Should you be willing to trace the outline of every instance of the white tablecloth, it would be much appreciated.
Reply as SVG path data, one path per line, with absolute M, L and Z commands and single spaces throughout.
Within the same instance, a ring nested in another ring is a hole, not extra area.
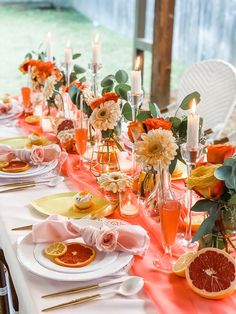
M 5 256 L 9 266 L 19 300 L 20 308 L 20 314 L 36 314 L 41 313 L 42 308 L 70 300 L 79 295 L 72 295 L 61 297 L 45 299 L 41 299 L 42 295 L 47 293 L 79 286 L 79 283 L 73 283 L 48 280 L 33 274 L 25 270 L 19 263 L 16 255 L 17 239 L 21 236 L 25 235 L 27 231 L 10 231 L 14 227 L 35 223 L 45 218 L 30 207 L 29 203 L 33 200 L 48 194 L 57 193 L 75 190 L 67 178 L 66 180 L 55 188 L 43 186 L 36 187 L 25 191 L 16 192 L 12 193 L 0 194 L 0 246 L 4 251 Z M 88 303 L 53 311 L 52 313 L 59 314 L 76 314 L 81 313 L 92 314 L 96 313 L 109 314 L 143 314 L 145 313 L 149 314 L 157 313 L 151 303 L 142 292 L 137 296 L 130 298 L 125 298 L 120 296 L 116 296 L 108 300 L 94 301 Z M 0 137 L 13 137 L 22 135 L 22 130 L 16 127 L 9 127 L 0 125 Z M 80 295 L 81 296 L 87 295 L 85 293 Z

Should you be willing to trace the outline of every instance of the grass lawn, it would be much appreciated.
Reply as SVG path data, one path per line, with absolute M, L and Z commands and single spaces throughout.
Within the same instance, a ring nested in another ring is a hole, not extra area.
M 73 48 L 74 52 L 79 52 L 83 55 L 76 61 L 82 66 L 86 68 L 91 58 L 91 42 L 96 32 L 100 32 L 102 47 L 102 61 L 103 67 L 100 74 L 101 79 L 108 74 L 112 74 L 119 69 L 123 69 L 130 72 L 132 65 L 132 39 L 111 31 L 103 27 L 94 27 L 93 23 L 84 16 L 73 10 L 63 10 L 59 11 L 53 10 L 42 10 L 33 8 L 26 5 L 0 5 L 0 67 L 1 71 L 0 80 L 0 95 L 6 92 L 14 94 L 18 94 L 21 86 L 25 83 L 25 79 L 17 69 L 23 60 L 26 53 L 32 50 L 38 51 L 40 44 L 43 43 L 48 32 L 51 32 L 53 39 L 53 49 L 57 62 L 63 62 L 65 42 L 69 39 Z M 149 93 L 151 69 L 151 53 L 145 53 L 145 76 L 144 87 L 146 92 Z M 173 64 L 172 83 L 173 88 L 177 90 L 178 81 L 185 67 Z M 43 50 L 46 47 L 42 46 Z

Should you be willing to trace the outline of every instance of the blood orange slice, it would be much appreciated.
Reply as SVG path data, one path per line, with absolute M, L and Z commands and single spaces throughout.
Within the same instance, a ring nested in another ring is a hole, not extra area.
M 234 290 L 236 285 L 236 263 L 234 259 L 227 253 L 222 250 L 214 248 L 205 248 L 196 253 L 188 265 L 186 269 L 186 279 L 192 290 L 203 297 L 211 299 L 221 299 L 226 297 L 231 294 Z
M 95 259 L 96 255 L 96 251 L 91 247 L 87 245 L 80 243 L 72 242 L 74 243 L 67 243 L 67 249 L 66 253 L 61 256 L 55 258 L 54 261 L 57 264 L 61 266 L 68 267 L 82 267 L 87 265 L 93 261 Z
M 6 166 L 1 169 L 2 171 L 6 172 L 15 173 L 19 172 L 23 172 L 29 169 L 29 164 L 27 162 L 19 161 L 15 160 L 17 161 L 12 161 Z

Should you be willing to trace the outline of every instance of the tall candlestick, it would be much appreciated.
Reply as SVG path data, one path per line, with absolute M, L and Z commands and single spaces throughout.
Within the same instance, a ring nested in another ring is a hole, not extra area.
M 53 57 L 52 42 L 52 37 L 50 31 L 47 35 L 46 42 L 46 55 L 47 61 L 53 62 Z
M 140 94 L 142 90 L 141 87 L 141 71 L 139 70 L 140 64 L 141 61 L 140 56 L 138 56 L 135 63 L 135 68 L 132 72 L 131 70 L 131 93 L 134 94 Z
M 190 149 L 197 149 L 199 142 L 199 116 L 200 115 L 196 114 L 196 103 L 195 99 L 193 99 L 192 104 L 192 111 L 190 115 L 188 116 L 187 129 L 187 147 Z
M 70 41 L 68 39 L 64 52 L 64 60 L 65 64 L 71 64 L 73 59 L 72 47 L 71 49 L 70 45 Z
M 100 60 L 100 53 L 101 49 L 100 38 L 99 34 L 97 33 L 92 44 L 92 63 L 97 64 L 99 64 Z

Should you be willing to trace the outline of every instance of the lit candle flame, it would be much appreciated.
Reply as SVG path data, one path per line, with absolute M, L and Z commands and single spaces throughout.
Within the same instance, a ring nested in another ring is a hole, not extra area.
M 67 40 L 66 44 L 66 48 L 70 48 L 70 40 Z
M 192 114 L 195 114 L 196 112 L 196 102 L 195 98 L 193 98 L 192 102 L 191 111 L 192 109 Z
M 138 71 L 140 67 L 141 63 L 141 58 L 139 55 L 136 59 L 135 64 L 135 71 Z
M 98 33 L 97 32 L 94 38 L 94 44 L 98 44 L 100 39 L 100 34 Z

